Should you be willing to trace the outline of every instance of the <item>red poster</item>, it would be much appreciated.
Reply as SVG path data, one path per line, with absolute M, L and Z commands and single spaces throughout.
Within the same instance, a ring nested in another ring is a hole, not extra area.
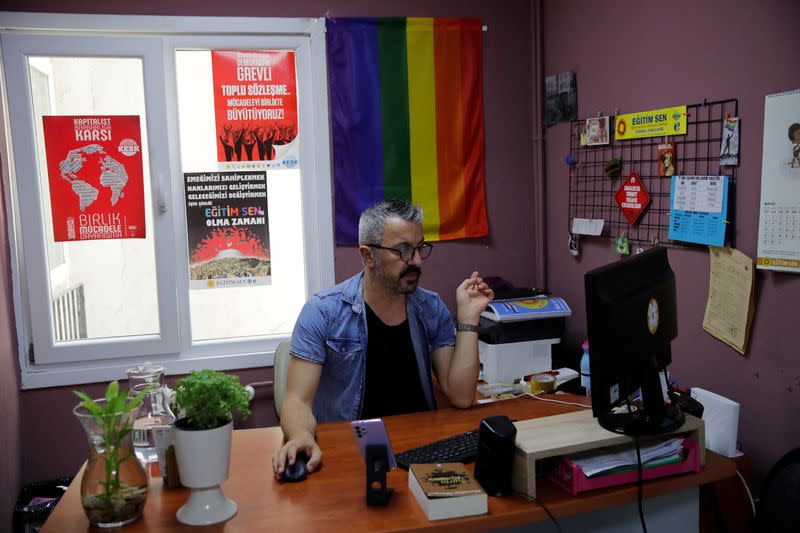
M 43 126 L 52 211 L 54 238 L 55 242 L 106 239 L 146 238 L 140 121 L 138 116 L 43 116 Z
M 275 51 L 212 51 L 213 86 L 215 111 L 217 158 L 220 170 L 227 170 L 283 168 L 297 168 L 299 153 L 297 99 L 294 50 Z
M 629 224 L 633 224 L 649 204 L 650 198 L 638 174 L 634 170 L 625 181 L 617 192 L 615 198 Z

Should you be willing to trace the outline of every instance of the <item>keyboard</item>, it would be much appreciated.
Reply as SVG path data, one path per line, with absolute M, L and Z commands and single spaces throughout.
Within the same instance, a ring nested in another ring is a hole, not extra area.
M 466 463 L 473 462 L 477 456 L 479 436 L 479 429 L 463 433 L 395 454 L 396 464 L 407 471 L 410 464 L 415 464 L 459 462 Z

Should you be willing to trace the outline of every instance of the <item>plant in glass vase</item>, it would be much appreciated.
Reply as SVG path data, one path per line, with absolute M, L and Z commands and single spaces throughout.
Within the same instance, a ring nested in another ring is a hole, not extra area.
M 207 369 L 193 372 L 175 383 L 175 401 L 178 419 L 175 423 L 174 433 L 176 456 L 182 484 L 193 489 L 188 502 L 178 510 L 177 517 L 180 522 L 191 525 L 207 525 L 229 520 L 237 511 L 236 504 L 224 496 L 218 486 L 228 477 L 233 421 L 233 414 L 239 412 L 246 418 L 250 413 L 249 398 L 245 389 L 240 383 L 238 377 Z
M 147 496 L 147 475 L 139 461 L 133 457 L 129 441 L 133 420 L 138 407 L 148 390 L 144 390 L 131 398 L 126 391 L 121 391 L 117 380 L 108 384 L 104 399 L 92 399 L 85 392 L 73 391 L 82 401 L 73 410 L 87 434 L 90 446 L 90 455 L 81 480 L 81 497 L 84 510 L 91 524 L 97 527 L 117 527 L 134 521 L 141 515 Z

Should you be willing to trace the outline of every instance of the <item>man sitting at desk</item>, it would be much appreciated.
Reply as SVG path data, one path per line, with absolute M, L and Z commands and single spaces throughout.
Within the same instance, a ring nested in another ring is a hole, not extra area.
M 292 334 L 286 391 L 280 415 L 285 442 L 273 459 L 274 474 L 280 479 L 287 463 L 293 464 L 299 451 L 308 457 L 307 470 L 312 471 L 321 463 L 322 453 L 314 439 L 317 422 L 363 419 L 436 409 L 436 403 L 431 373 L 432 369 L 442 390 L 454 407 L 467 408 L 473 403 L 479 370 L 477 325 L 481 313 L 493 298 L 493 293 L 476 271 L 458 286 L 456 292 L 458 325 L 455 334 L 449 311 L 437 294 L 418 287 L 422 263 L 432 252 L 432 244 L 424 241 L 421 209 L 407 201 L 394 200 L 379 203 L 365 210 L 359 219 L 359 251 L 364 267 L 362 272 L 338 285 L 315 295 L 304 305 Z

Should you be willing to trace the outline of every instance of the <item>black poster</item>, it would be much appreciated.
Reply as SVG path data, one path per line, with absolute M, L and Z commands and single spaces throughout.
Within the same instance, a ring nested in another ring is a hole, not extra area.
M 577 89 L 575 73 L 570 71 L 566 71 L 557 75 L 547 76 L 545 80 L 544 125 L 552 125 L 560 122 L 569 121 L 573 121 L 577 119 Z
M 190 289 L 201 289 L 271 284 L 271 267 L 269 241 L 267 198 L 267 181 L 265 172 L 242 171 L 227 172 L 188 173 L 184 174 L 189 258 Z

